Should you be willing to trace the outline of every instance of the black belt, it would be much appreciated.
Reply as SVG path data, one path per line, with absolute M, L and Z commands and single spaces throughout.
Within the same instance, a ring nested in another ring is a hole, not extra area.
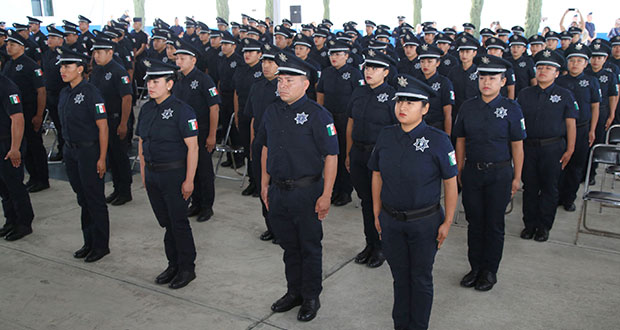
M 292 190 L 296 188 L 302 188 L 310 185 L 320 180 L 321 176 L 317 175 L 318 176 L 308 176 L 304 177 L 294 180 L 280 180 L 272 179 L 271 182 L 281 189 L 286 190 Z
M 65 141 L 65 145 L 66 145 L 73 149 L 89 147 L 94 146 L 99 141 L 94 141 L 76 142 L 71 142 Z
M 171 170 L 180 168 L 184 168 L 186 165 L 186 160 L 184 159 L 172 162 L 164 163 L 160 163 L 146 162 L 145 165 L 148 169 L 155 172 Z
M 353 142 L 353 144 L 354 146 L 359 148 L 365 151 L 372 151 L 374 148 L 375 144 L 366 144 L 358 142 Z
M 478 170 L 485 170 L 495 168 L 499 168 L 509 166 L 511 165 L 511 160 L 506 160 L 508 161 L 498 162 L 471 162 L 466 162 L 466 166 L 468 165 L 473 167 Z
M 382 207 L 385 212 L 389 215 L 397 220 L 401 221 L 405 221 L 414 220 L 426 217 L 435 213 L 439 211 L 440 207 L 439 203 L 433 205 L 425 208 L 415 210 L 403 211 L 399 211 L 392 208 L 382 203 Z
M 555 137 L 551 138 L 539 139 L 532 138 L 528 138 L 524 140 L 524 144 L 531 146 L 543 146 L 555 143 L 563 140 L 565 138 L 563 137 Z
M 579 123 L 575 126 L 578 128 L 583 127 L 590 124 L 590 121 L 586 121 L 586 122 Z

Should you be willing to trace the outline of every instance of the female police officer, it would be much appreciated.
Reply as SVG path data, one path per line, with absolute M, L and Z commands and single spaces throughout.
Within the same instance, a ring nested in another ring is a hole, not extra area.
M 142 107 L 138 118 L 137 133 L 139 137 L 139 154 L 141 162 L 141 175 L 153 210 L 160 225 L 166 229 L 164 240 L 166 255 L 169 263 L 167 269 L 156 278 L 156 284 L 169 284 L 170 288 L 177 289 L 185 286 L 196 277 L 194 270 L 196 254 L 193 236 L 187 215 L 188 199 L 194 190 L 194 180 L 198 159 L 198 126 L 195 111 L 170 93 L 179 67 L 153 59 L 148 59 L 142 61 L 147 69 L 146 77 L 148 92 L 151 99 Z
M 67 173 L 72 188 L 77 195 L 78 203 L 81 207 L 81 221 L 84 240 L 84 246 L 74 253 L 74 258 L 85 258 L 85 262 L 95 262 L 109 253 L 109 219 L 104 192 L 104 177 L 106 170 L 106 154 L 108 146 L 108 130 L 107 117 L 103 98 L 96 86 L 88 82 L 84 78 L 86 68 L 90 60 L 87 56 L 63 47 L 56 50 L 61 54 L 59 58 L 61 79 L 68 84 L 60 93 L 58 107 L 65 143 L 63 154 Z
M 372 199 L 371 186 L 372 172 L 366 167 L 380 130 L 386 126 L 398 123 L 394 114 L 394 103 L 393 99 L 395 91 L 386 81 L 389 71 L 390 65 L 395 64 L 394 60 L 389 56 L 381 52 L 370 49 L 365 53 L 364 74 L 366 85 L 355 89 L 348 106 L 348 121 L 346 134 L 347 150 L 345 165 L 351 176 L 351 181 L 361 200 L 364 231 L 367 246 L 355 257 L 355 262 L 373 268 L 381 266 L 385 260 L 381 247 L 379 236 L 374 225 L 374 217 L 372 207 Z
M 377 231 L 382 235 L 383 248 L 394 279 L 394 297 L 393 316 L 395 329 L 427 329 L 433 298 L 432 269 L 436 252 L 441 246 L 449 231 L 457 204 L 457 170 L 455 154 L 447 134 L 426 124 L 422 119 L 429 109 L 428 99 L 434 93 L 430 86 L 408 75 L 398 75 L 395 114 L 400 124 L 384 128 L 379 135 L 367 166 L 373 171 L 372 180 L 373 209 Z M 441 181 L 444 183 L 446 214 L 440 208 Z

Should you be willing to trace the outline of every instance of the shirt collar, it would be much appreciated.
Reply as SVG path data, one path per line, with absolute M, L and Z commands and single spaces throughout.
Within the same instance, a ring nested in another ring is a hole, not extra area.
M 437 78 L 438 74 L 437 70 L 432 76 L 427 79 L 425 78 L 426 81 L 431 81 Z
M 294 111 L 304 105 L 307 100 L 307 97 L 305 93 L 301 98 L 289 106 L 287 103 L 286 108 Z
M 70 84 L 68 85 L 71 91 L 71 92 L 79 90 L 86 82 L 86 79 L 83 78 L 81 82 L 73 88 L 70 87 Z
M 502 99 L 501 93 L 499 93 L 495 98 L 488 103 L 485 103 L 481 96 L 480 99 L 483 103 L 484 103 L 488 105 L 489 107 L 494 108 L 497 106 L 498 106 Z
M 375 94 L 377 95 L 384 91 L 388 86 L 388 84 L 384 81 L 382 84 L 373 89 L 368 85 L 367 85 L 370 90 Z M 386 78 L 387 80 L 387 77 Z
M 556 85 L 554 80 L 554 82 L 551 85 L 544 89 L 543 89 L 538 85 L 536 85 L 538 91 L 548 95 L 549 94 L 553 91 Z
M 159 104 L 156 103 L 157 108 L 159 109 L 163 108 L 170 107 L 170 104 L 174 101 L 175 97 L 175 96 L 171 94 L 163 102 Z
M 408 132 L 404 132 L 400 126 L 399 127 L 401 132 L 403 136 L 408 136 L 410 140 L 413 140 L 423 135 L 426 130 L 428 126 L 424 120 L 422 120 L 417 126 L 410 131 Z

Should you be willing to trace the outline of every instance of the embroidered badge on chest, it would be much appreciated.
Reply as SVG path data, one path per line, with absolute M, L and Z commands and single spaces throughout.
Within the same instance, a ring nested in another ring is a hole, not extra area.
M 166 57 L 162 59 L 163 64 L 164 63 L 167 63 L 168 62 L 168 58 Z
M 441 86 L 440 82 L 437 82 L 433 83 L 431 87 L 434 91 L 438 91 L 441 87 Z
M 171 118 L 173 116 L 173 112 L 175 112 L 171 109 L 165 109 L 162 113 L 162 119 L 166 120 Z
M 550 97 L 550 101 L 553 103 L 557 103 L 561 101 L 561 96 L 559 95 L 551 95 Z
M 502 118 L 502 119 L 507 116 L 507 109 L 503 107 L 499 107 L 501 108 L 496 108 L 495 113 L 496 117 L 498 118 Z
M 16 64 L 15 70 L 17 71 L 21 71 L 23 69 L 23 65 L 22 64 L 18 64 L 17 66 Z
M 384 93 L 377 95 L 377 98 L 378 102 L 383 103 L 387 101 L 389 96 L 387 93 Z
M 230 68 L 236 68 L 237 64 L 237 63 L 236 61 L 232 61 L 230 64 Z
M 350 72 L 346 72 L 342 74 L 342 79 L 344 80 L 348 80 L 349 78 L 350 80 L 351 74 Z
M 84 95 L 81 93 L 80 93 L 76 95 L 74 99 L 74 103 L 77 104 L 81 104 L 84 100 Z
M 297 113 L 295 119 L 296 124 L 302 125 L 306 122 L 308 121 L 308 114 L 307 114 L 304 112 L 300 113 Z
M 428 143 L 431 141 L 425 138 L 426 137 L 416 138 L 415 144 L 414 142 L 413 145 L 416 149 L 415 151 L 419 151 L 424 152 L 427 148 L 428 150 L 429 146 Z
M 105 77 L 104 77 L 106 81 L 108 81 L 112 78 L 112 74 L 113 73 L 109 72 L 105 74 Z
M 447 66 L 451 65 L 451 61 L 450 59 L 446 59 L 443 63 L 446 67 Z
M 414 66 L 415 69 L 420 69 L 421 68 L 421 64 L 418 62 L 419 63 L 415 63 Z
M 193 90 L 194 90 L 199 86 L 199 82 L 197 80 L 193 80 L 190 84 L 190 88 Z
M 608 77 L 606 75 L 602 75 L 599 77 L 599 81 L 602 83 L 607 83 L 608 81 Z
M 258 71 L 254 73 L 254 78 L 260 78 L 262 75 L 262 71 Z
M 579 82 L 579 86 L 582 87 L 588 87 L 589 85 L 589 81 L 587 80 L 580 80 Z
M 473 81 L 477 79 L 478 78 L 477 73 L 471 73 L 469 77 L 469 79 Z
M 349 64 L 353 63 L 353 58 L 349 58 L 348 60 L 347 58 L 347 63 Z
M 522 68 L 526 67 L 526 62 L 521 62 L 517 65 L 520 65 L 518 66 Z
M 280 94 L 278 90 L 275 91 L 275 96 L 278 97 L 280 96 Z
M 323 51 L 323 53 L 322 51 L 320 55 L 322 56 L 320 57 L 326 57 L 327 56 L 327 52 Z

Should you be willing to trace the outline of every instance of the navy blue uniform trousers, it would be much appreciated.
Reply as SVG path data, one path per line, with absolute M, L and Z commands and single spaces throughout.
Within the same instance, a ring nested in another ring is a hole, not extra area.
M 2 139 L 0 142 L 0 175 L 0 196 L 6 221 L 6 226 L 30 228 L 34 215 L 29 195 L 23 182 L 24 176 L 24 168 L 23 162 L 18 168 L 14 168 L 10 160 L 3 160 L 10 149 L 11 143 L 11 139 Z
M 580 183 L 582 182 L 585 172 L 585 167 L 587 163 L 589 155 L 589 145 L 588 140 L 589 124 L 585 125 L 579 126 L 578 125 L 576 135 L 575 150 L 569 162 L 562 172 L 559 182 L 559 203 L 563 205 L 569 205 L 575 202 Z
M 111 116 L 108 119 L 109 132 L 108 157 L 108 166 L 111 172 L 113 180 L 113 185 L 115 190 L 122 194 L 130 194 L 130 188 L 132 181 L 131 168 L 128 153 L 129 144 L 125 139 L 121 140 L 119 135 L 117 133 L 118 126 L 120 125 L 120 118 L 110 118 Z
M 372 187 L 372 172 L 367 165 L 373 149 L 353 145 L 350 152 L 350 173 L 351 181 L 361 201 L 364 231 L 367 246 L 381 248 L 381 242 L 374 223 L 374 218 L 372 196 L 371 185 Z
M 214 172 L 211 154 L 206 147 L 206 142 L 209 130 L 208 126 L 204 132 L 199 127 L 198 144 L 199 148 L 198 153 L 198 164 L 194 182 L 194 190 L 192 196 L 192 204 L 198 206 L 202 209 L 209 209 L 213 206 L 215 194 L 214 183 Z

